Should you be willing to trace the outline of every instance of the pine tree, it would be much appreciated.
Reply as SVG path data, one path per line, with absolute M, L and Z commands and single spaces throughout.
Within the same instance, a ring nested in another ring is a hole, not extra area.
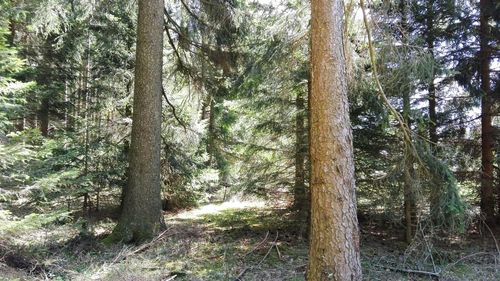
M 151 238 L 162 226 L 161 202 L 160 197 L 161 186 L 160 175 L 161 110 L 163 39 L 163 0 L 140 0 L 139 5 L 137 48 L 136 56 L 132 135 L 130 150 L 128 181 L 125 191 L 121 217 L 111 237 L 112 240 L 121 240 L 125 242 L 140 241 Z
M 356 213 L 356 208 L 352 136 L 349 119 L 343 41 L 343 8 L 342 1 L 314 0 L 311 4 L 312 15 L 311 24 L 311 84 L 310 109 L 310 146 L 311 168 L 311 224 L 309 258 L 309 266 L 306 280 L 361 280 L 358 223 Z

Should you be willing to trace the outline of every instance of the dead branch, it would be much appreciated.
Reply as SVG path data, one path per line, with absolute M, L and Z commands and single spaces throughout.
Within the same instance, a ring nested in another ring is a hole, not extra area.
M 440 277 L 440 274 L 435 272 L 425 271 L 408 269 L 398 268 L 388 266 L 378 265 L 377 266 L 382 268 L 387 269 L 394 271 L 402 272 L 407 273 L 425 275 L 430 276 L 438 278 Z
M 267 231 L 265 238 L 252 249 L 252 250 L 245 254 L 245 256 L 247 256 L 254 252 L 256 250 L 264 243 L 267 241 L 269 235 L 269 231 Z
M 170 227 L 162 232 L 149 242 L 144 244 L 143 244 L 131 252 L 122 255 L 122 251 L 118 254 L 112 262 L 112 264 L 115 263 L 122 261 L 133 255 L 140 253 L 148 249 L 152 246 L 164 236 L 170 229 Z
M 162 94 L 168 105 L 171 107 L 174 117 L 178 122 L 184 129 L 184 131 L 187 131 L 187 128 L 185 124 L 177 115 L 175 106 L 170 102 L 166 94 L 166 92 L 164 88 L 162 86 Z
M 276 236 L 269 249 L 265 255 L 260 261 L 257 265 L 244 268 L 238 275 L 234 280 L 235 281 L 240 281 L 243 279 L 241 279 L 244 275 L 247 272 L 252 269 L 256 267 L 258 267 L 264 262 L 271 252 L 273 248 L 277 246 L 277 241 L 279 233 L 277 231 Z M 279 250 L 277 248 L 277 250 L 279 254 Z M 266 238 L 267 240 L 267 236 L 266 234 Z
M 469 258 L 480 255 L 490 255 L 495 256 L 494 254 L 486 252 L 479 252 L 475 253 L 468 255 L 465 256 L 452 263 L 445 266 L 440 272 L 441 273 L 446 271 L 450 268 L 454 266 L 460 262 Z

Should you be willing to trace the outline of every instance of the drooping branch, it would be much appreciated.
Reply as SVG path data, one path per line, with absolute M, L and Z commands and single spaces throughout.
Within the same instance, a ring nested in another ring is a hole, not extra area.
M 164 88 L 162 86 L 162 94 L 168 105 L 171 107 L 174 117 L 177 121 L 184 129 L 186 132 L 187 130 L 187 128 L 185 124 L 177 115 L 175 106 L 170 102 L 166 94 L 166 92 Z
M 385 93 L 384 89 L 379 78 L 377 65 L 370 27 L 368 21 L 364 0 L 360 0 L 360 7 L 362 12 L 364 25 L 367 33 L 368 47 L 369 55 L 372 66 L 372 70 L 374 78 L 378 91 L 379 96 L 383 101 L 386 106 L 398 122 L 401 129 L 403 136 L 404 143 L 409 146 L 414 157 L 418 160 L 422 167 L 426 167 L 419 155 L 412 139 L 412 133 L 409 125 L 405 122 L 403 117 L 391 104 Z

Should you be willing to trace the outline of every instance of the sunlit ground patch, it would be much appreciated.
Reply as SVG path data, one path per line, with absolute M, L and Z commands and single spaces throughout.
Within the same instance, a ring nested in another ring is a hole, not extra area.
M 174 220 L 177 219 L 199 219 L 207 215 L 211 215 L 223 212 L 224 211 L 234 209 L 232 210 L 245 209 L 258 208 L 258 209 L 267 207 L 265 201 L 252 200 L 254 201 L 243 201 L 236 199 L 230 201 L 218 204 L 211 204 L 205 205 L 197 209 L 190 210 L 182 212 L 170 218 Z

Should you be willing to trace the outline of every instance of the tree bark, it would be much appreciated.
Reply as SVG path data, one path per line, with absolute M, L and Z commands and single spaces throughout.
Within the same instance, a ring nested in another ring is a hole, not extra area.
M 493 100 L 491 96 L 490 61 L 490 49 L 489 44 L 490 30 L 488 22 L 490 18 L 491 4 L 490 0 L 480 0 L 480 28 L 479 32 L 480 48 L 479 56 L 480 66 L 480 75 L 482 96 L 481 103 L 481 122 L 482 134 L 481 143 L 482 151 L 481 190 L 481 212 L 488 224 L 494 224 L 495 209 L 495 205 L 493 185 L 493 150 L 494 142 L 492 122 L 492 104 Z
M 352 139 L 348 109 L 345 61 L 343 46 L 343 3 L 338 0 L 312 0 L 311 5 L 312 12 L 311 23 L 311 74 L 310 119 L 311 194 L 311 221 L 308 276 L 308 281 L 329 280 L 362 280 L 359 249 L 359 237 L 356 204 Z
M 295 172 L 294 195 L 294 208 L 298 215 L 298 220 L 301 222 L 306 222 L 307 220 L 309 204 L 308 203 L 308 199 L 305 181 L 306 172 L 305 167 L 305 162 L 307 150 L 307 139 L 305 123 L 306 110 L 305 103 L 304 93 L 299 90 L 296 97 L 296 117 L 295 115 L 296 126 L 295 163 Z
M 161 210 L 160 154 L 161 134 L 161 121 L 162 61 L 163 27 L 163 11 L 164 5 L 163 0 L 139 0 L 138 32 L 136 57 L 132 131 L 129 162 L 128 185 L 125 191 L 122 213 L 118 223 L 111 237 L 112 241 L 121 240 L 125 242 L 143 241 L 152 237 L 164 225 Z

